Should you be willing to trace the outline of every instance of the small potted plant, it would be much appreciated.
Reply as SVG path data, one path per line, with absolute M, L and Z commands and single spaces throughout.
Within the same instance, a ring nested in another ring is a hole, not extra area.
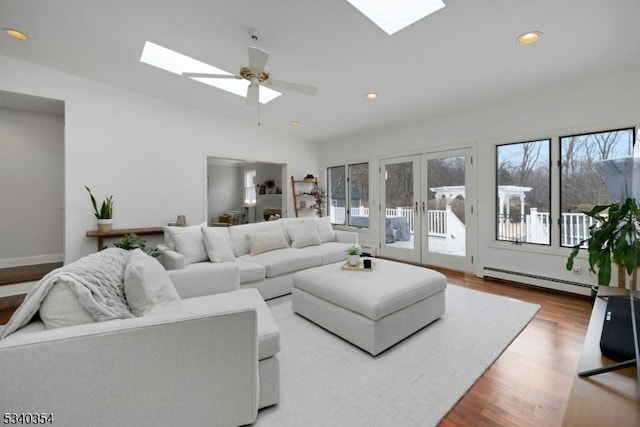
M 100 209 L 99 211 L 97 205 L 96 200 L 91 191 L 86 185 L 85 187 L 88 192 L 89 192 L 92 205 L 94 209 L 94 214 L 97 220 L 98 230 L 100 232 L 107 232 L 111 231 L 113 222 L 112 213 L 113 215 L 113 197 L 112 195 L 105 198 L 101 205 Z
M 359 255 L 360 255 L 362 251 L 360 247 L 360 246 L 353 244 L 346 249 L 346 253 L 348 256 L 348 261 L 349 265 L 354 266 L 358 265 L 359 263 Z

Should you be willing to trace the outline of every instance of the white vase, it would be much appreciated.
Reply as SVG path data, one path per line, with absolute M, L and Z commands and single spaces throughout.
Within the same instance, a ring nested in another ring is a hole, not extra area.
M 348 255 L 348 261 L 349 265 L 353 266 L 357 266 L 359 263 L 359 255 Z
M 112 230 L 113 219 L 98 219 L 97 222 L 98 227 L 98 231 L 103 233 L 108 232 Z

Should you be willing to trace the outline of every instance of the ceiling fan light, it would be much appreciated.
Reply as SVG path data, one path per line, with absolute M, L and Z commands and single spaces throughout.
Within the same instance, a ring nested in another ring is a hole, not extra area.
M 9 36 L 16 39 L 23 41 L 27 40 L 28 38 L 27 34 L 24 33 L 18 30 L 17 30 L 10 28 L 3 28 L 3 31 Z

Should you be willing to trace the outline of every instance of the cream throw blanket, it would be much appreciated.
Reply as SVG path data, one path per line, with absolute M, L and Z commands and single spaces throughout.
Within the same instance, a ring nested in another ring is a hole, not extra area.
M 0 339 L 4 338 L 29 323 L 52 287 L 59 282 L 65 282 L 78 297 L 80 305 L 90 313 L 94 320 L 99 321 L 135 317 L 131 312 L 127 304 L 124 289 L 124 271 L 129 255 L 127 251 L 119 248 L 110 248 L 99 252 L 89 255 L 49 273 L 27 294 L 23 303 L 13 315 L 5 327 L 0 330 Z

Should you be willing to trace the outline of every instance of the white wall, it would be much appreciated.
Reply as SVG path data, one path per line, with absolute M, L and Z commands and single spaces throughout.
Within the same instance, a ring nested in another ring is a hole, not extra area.
M 244 202 L 244 178 L 242 170 L 239 165 L 232 165 L 210 164 L 208 167 L 208 185 L 209 189 L 208 198 L 208 223 L 214 217 L 216 223 L 220 215 L 225 211 L 232 210 L 237 211 Z
M 7 267 L 37 263 L 62 261 L 63 253 L 63 195 L 64 117 L 58 116 L 0 108 L 0 237 L 0 267 Z
M 114 194 L 114 228 L 159 226 L 175 219 L 177 214 L 185 214 L 189 223 L 204 222 L 207 213 L 206 198 L 206 156 L 233 158 L 249 158 L 288 164 L 291 173 L 299 175 L 318 170 L 316 147 L 310 142 L 270 132 L 264 128 L 231 121 L 204 111 L 185 107 L 6 57 L 0 55 L 0 90 L 4 90 L 64 100 L 66 125 L 65 144 L 65 261 L 70 262 L 95 250 L 96 242 L 85 236 L 86 231 L 96 227 L 84 185 L 89 186 L 97 197 Z
M 479 108 L 414 124 L 341 139 L 323 145 L 320 155 L 322 168 L 348 162 L 367 160 L 371 162 L 370 186 L 372 198 L 371 207 L 378 203 L 379 189 L 377 167 L 381 158 L 429 151 L 472 146 L 477 152 L 477 176 L 478 226 L 476 256 L 476 267 L 488 266 L 584 283 L 595 283 L 588 275 L 586 259 L 581 260 L 583 272 L 580 276 L 565 270 L 564 266 L 569 250 L 556 248 L 537 248 L 535 252 L 529 247 L 496 242 L 494 236 L 495 174 L 495 144 L 524 141 L 562 134 L 613 129 L 640 124 L 640 70 L 636 69 L 619 74 L 585 78 L 575 78 L 564 84 L 551 86 Z M 362 232 L 361 241 L 378 245 L 377 218 L 373 218 L 371 232 Z

